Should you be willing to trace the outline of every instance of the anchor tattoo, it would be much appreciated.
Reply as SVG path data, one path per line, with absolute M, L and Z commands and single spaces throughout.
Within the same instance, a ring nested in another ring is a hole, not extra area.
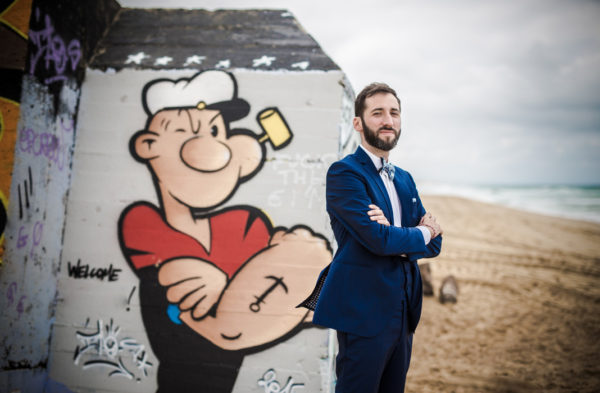
M 263 294 L 259 296 L 254 296 L 257 302 L 251 303 L 249 307 L 251 311 L 255 312 L 255 313 L 260 311 L 261 305 L 269 294 L 279 286 L 280 286 L 284 289 L 285 293 L 288 293 L 288 288 L 283 281 L 283 277 L 276 277 L 271 275 L 269 276 L 265 276 L 265 278 L 270 279 L 275 281 Z

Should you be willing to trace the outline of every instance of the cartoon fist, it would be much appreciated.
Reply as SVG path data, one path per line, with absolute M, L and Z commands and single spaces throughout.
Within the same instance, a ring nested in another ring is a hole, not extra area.
M 298 259 L 302 265 L 308 268 L 317 267 L 322 268 L 331 260 L 331 250 L 329 250 L 327 241 L 322 236 L 315 234 L 309 228 L 302 226 L 297 226 L 287 230 L 277 230 L 271 238 L 269 246 L 279 248 L 279 252 L 284 251 L 286 256 L 286 260 Z
M 167 287 L 167 298 L 170 303 L 177 304 L 181 312 L 190 311 L 193 319 L 200 319 L 204 317 L 218 301 L 223 291 L 227 284 L 227 277 L 225 273 L 212 264 L 198 259 L 188 258 L 180 258 L 168 262 L 162 265 L 159 271 L 158 277 L 159 283 L 163 286 Z

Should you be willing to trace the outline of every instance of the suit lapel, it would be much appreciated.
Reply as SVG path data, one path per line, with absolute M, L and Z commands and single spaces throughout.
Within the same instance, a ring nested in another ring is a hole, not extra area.
M 364 172 L 366 173 L 367 177 L 371 184 L 374 183 L 382 196 L 387 206 L 380 206 L 380 208 L 385 209 L 384 213 L 387 218 L 388 216 L 391 223 L 393 220 L 393 213 L 389 196 L 381 178 L 378 172 L 371 159 L 367 154 L 361 147 L 358 147 L 356 153 L 355 151 L 355 156 L 360 163 L 362 164 Z

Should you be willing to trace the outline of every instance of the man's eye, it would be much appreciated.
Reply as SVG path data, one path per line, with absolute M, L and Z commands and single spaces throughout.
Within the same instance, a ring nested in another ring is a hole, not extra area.
M 179 128 L 174 131 L 176 132 L 181 132 L 185 133 L 187 131 L 183 130 L 185 129 Z
M 211 134 L 214 138 L 215 137 L 218 135 L 218 127 L 215 125 L 213 125 L 211 129 Z

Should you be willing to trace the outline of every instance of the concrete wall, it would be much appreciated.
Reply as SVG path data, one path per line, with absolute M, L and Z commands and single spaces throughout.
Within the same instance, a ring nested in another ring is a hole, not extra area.
M 351 127 L 353 94 L 342 71 L 333 66 L 311 68 L 300 50 L 278 50 L 298 56 L 279 68 L 267 67 L 276 57 L 247 47 L 232 60 L 249 66 L 224 65 L 216 48 L 187 65 L 153 62 L 152 68 L 143 66 L 143 51 L 125 52 L 111 40 L 111 31 L 125 28 L 113 23 L 99 52 L 94 43 L 111 20 L 112 2 L 95 3 L 96 10 L 84 11 L 86 4 L 45 8 L 33 2 L 28 70 L 24 79 L 10 199 L 7 224 L 5 262 L 0 273 L 1 349 L 3 353 L 0 391 L 93 392 L 203 391 L 218 392 L 328 392 L 332 385 L 333 343 L 330 331 L 310 325 L 311 313 L 294 307 L 310 293 L 320 270 L 330 261 L 334 246 L 325 209 L 324 180 L 327 167 L 338 157 L 356 148 L 356 136 Z M 282 11 L 283 22 L 296 42 L 323 64 L 332 64 Z M 227 28 L 219 25 L 228 15 L 201 14 L 228 43 Z M 62 43 L 63 50 L 46 59 L 48 38 Z M 99 53 L 122 68 L 105 67 L 89 60 Z M 173 20 L 196 20 L 183 12 L 169 14 Z M 256 34 L 271 34 L 262 24 L 248 23 L 265 31 Z M 128 45 L 135 49 L 135 39 L 129 37 Z M 257 38 L 239 33 L 244 41 Z M 116 20 L 131 22 L 121 13 Z M 78 16 L 86 28 L 72 21 Z
M 4 232 L 7 222 L 8 197 L 10 192 L 15 143 L 17 132 L 17 125 L 20 109 L 20 101 L 22 77 L 25 69 L 31 0 L 16 0 L 12 2 L 4 2 L 0 8 L 0 155 L 0 262 L 1 264 L 4 248 Z
M 124 245 L 119 243 L 119 220 L 130 205 L 146 201 L 159 209 L 163 208 L 148 166 L 134 160 L 129 149 L 131 137 L 148 122 L 140 98 L 145 85 L 152 81 L 165 78 L 173 80 L 194 77 L 195 71 L 153 71 L 125 70 L 115 73 L 88 70 L 82 90 L 81 107 L 64 239 L 63 263 L 70 267 L 60 272 L 58 303 L 50 367 L 51 377 L 76 390 L 85 387 L 100 391 L 151 391 L 155 388 L 158 369 L 178 360 L 192 359 L 194 355 L 180 349 L 174 355 L 154 354 L 153 347 L 170 345 L 170 331 L 178 335 L 175 323 L 164 325 L 163 337 L 156 336 L 149 340 L 147 333 L 151 317 L 141 318 L 152 309 L 161 307 L 162 301 L 139 291 L 150 278 L 137 273 L 126 261 Z M 271 334 L 257 338 L 255 344 L 266 348 L 234 351 L 244 355 L 239 372 L 227 374 L 228 382 L 209 372 L 222 366 L 210 365 L 205 370 L 196 364 L 197 376 L 209 385 L 231 384 L 234 392 L 261 392 L 276 380 L 283 386 L 288 382 L 308 392 L 327 391 L 329 357 L 328 353 L 329 335 L 326 330 L 314 328 L 301 329 L 304 315 L 286 315 L 308 294 L 321 267 L 329 261 L 330 252 L 318 254 L 320 262 L 311 264 L 312 253 L 304 250 L 322 234 L 330 248 L 331 236 L 324 208 L 324 175 L 329 164 L 337 159 L 344 90 L 338 82 L 344 77 L 339 71 L 313 73 L 265 72 L 240 70 L 233 73 L 240 96 L 250 104 L 250 114 L 230 125 L 231 129 L 248 129 L 252 138 L 257 138 L 263 133 L 256 117 L 262 109 L 277 107 L 293 135 L 289 145 L 277 150 L 267 141 L 261 168 L 236 189 L 232 197 L 215 210 L 219 211 L 241 206 L 259 209 L 272 222 L 272 226 L 289 229 L 300 224 L 314 231 L 297 253 L 273 261 L 284 268 L 264 267 L 258 277 L 281 276 L 288 287 L 295 284 L 305 289 L 288 299 L 286 291 L 278 287 L 266 295 L 265 302 L 285 301 L 285 307 L 274 311 L 280 314 L 273 318 L 251 319 L 254 313 L 249 306 L 275 283 L 271 278 L 256 282 L 241 273 L 249 266 L 243 265 L 231 280 L 248 280 L 243 286 L 249 297 L 235 302 L 240 307 L 230 311 L 240 314 L 238 324 L 259 324 L 261 330 L 272 330 Z M 109 272 L 107 276 L 81 273 L 75 266 L 86 269 Z M 203 193 L 206 187 L 222 188 L 219 184 L 202 184 L 200 179 L 196 192 Z M 214 321 L 228 312 L 219 305 Z M 303 274 L 298 271 L 298 264 L 313 267 Z M 165 379 L 178 378 L 177 372 L 165 372 Z M 107 347 L 111 339 L 119 347 L 111 352 Z M 292 318 L 293 322 L 277 327 L 284 318 Z M 292 284 L 298 274 L 303 278 Z M 252 328 L 246 335 L 257 334 Z M 236 323 L 237 316 L 226 323 Z M 216 323 L 212 329 L 222 328 Z M 229 367 L 237 367 L 234 361 Z

